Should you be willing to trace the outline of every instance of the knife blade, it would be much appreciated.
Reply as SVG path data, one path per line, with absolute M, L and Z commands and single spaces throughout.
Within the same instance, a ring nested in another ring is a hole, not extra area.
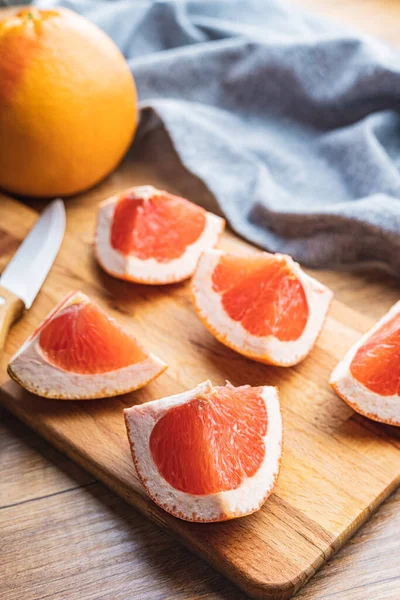
M 58 199 L 47 206 L 5 269 L 0 277 L 0 285 L 6 288 L 23 300 L 26 309 L 30 308 L 50 269 L 57 255 L 62 242 L 65 230 L 65 208 L 62 200 Z
M 64 236 L 66 219 L 64 204 L 60 198 L 50 203 L 41 215 L 4 270 L 0 278 L 0 348 L 4 341 L 10 326 L 22 312 L 24 308 L 29 309 L 41 287 L 58 253 Z

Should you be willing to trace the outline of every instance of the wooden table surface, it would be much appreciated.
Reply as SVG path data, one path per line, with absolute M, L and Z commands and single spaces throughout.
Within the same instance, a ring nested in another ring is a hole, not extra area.
M 0 428 L 0 523 L 1 541 L 0 600 L 143 600 L 204 598 L 218 600 L 244 600 L 245 596 L 224 579 L 100 484 L 6 412 L 2 410 Z M 400 600 L 400 561 L 398 549 L 398 533 L 400 526 L 400 491 L 397 491 L 379 510 L 354 538 L 325 566 L 296 597 L 303 600 L 366 600 Z M 400 17 L 400 2 L 396 0 L 336 0 L 333 4 L 321 0 L 297 0 L 316 11 L 398 44 Z M 351 291 L 356 285 L 365 290 L 365 307 L 378 318 L 388 304 L 399 298 L 400 284 L 387 275 L 371 272 L 351 274 L 342 273 L 325 273 L 340 300 L 350 304 Z M 143 183 L 152 178 L 152 169 L 145 157 L 134 157 L 135 181 Z M 121 165 L 125 173 L 133 168 L 131 156 Z M 33 207 L 40 208 L 40 203 L 31 201 Z M 118 173 L 111 176 L 115 183 Z

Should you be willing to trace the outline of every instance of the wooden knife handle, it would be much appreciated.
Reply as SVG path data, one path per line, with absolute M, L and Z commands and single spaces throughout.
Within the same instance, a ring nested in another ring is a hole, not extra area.
M 23 301 L 17 296 L 0 285 L 0 350 L 3 349 L 7 335 L 11 326 L 23 313 L 25 306 Z

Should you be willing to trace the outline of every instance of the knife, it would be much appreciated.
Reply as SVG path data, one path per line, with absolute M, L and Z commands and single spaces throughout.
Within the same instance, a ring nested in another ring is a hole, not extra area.
M 22 314 L 24 310 L 30 308 L 46 277 L 57 255 L 64 236 L 66 219 L 64 205 L 62 200 L 58 199 L 48 205 L 32 228 L 3 272 L 0 278 L 0 351 L 3 347 L 10 327 Z

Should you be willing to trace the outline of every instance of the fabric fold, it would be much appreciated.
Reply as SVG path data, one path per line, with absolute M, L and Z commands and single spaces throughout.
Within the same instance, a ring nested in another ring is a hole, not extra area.
M 149 143 L 157 128 L 162 128 L 170 140 L 168 160 L 181 161 L 195 191 L 197 179 L 201 181 L 214 198 L 218 212 L 223 213 L 235 231 L 250 241 L 270 251 L 288 253 L 304 264 L 315 267 L 332 267 L 377 261 L 400 275 L 400 118 L 400 53 L 369 37 L 352 33 L 339 26 L 275 0 L 165 0 L 149 1 L 39 0 L 36 4 L 43 7 L 62 5 L 81 13 L 102 27 L 117 43 L 126 57 L 136 80 L 142 109 L 141 125 L 134 144 Z

